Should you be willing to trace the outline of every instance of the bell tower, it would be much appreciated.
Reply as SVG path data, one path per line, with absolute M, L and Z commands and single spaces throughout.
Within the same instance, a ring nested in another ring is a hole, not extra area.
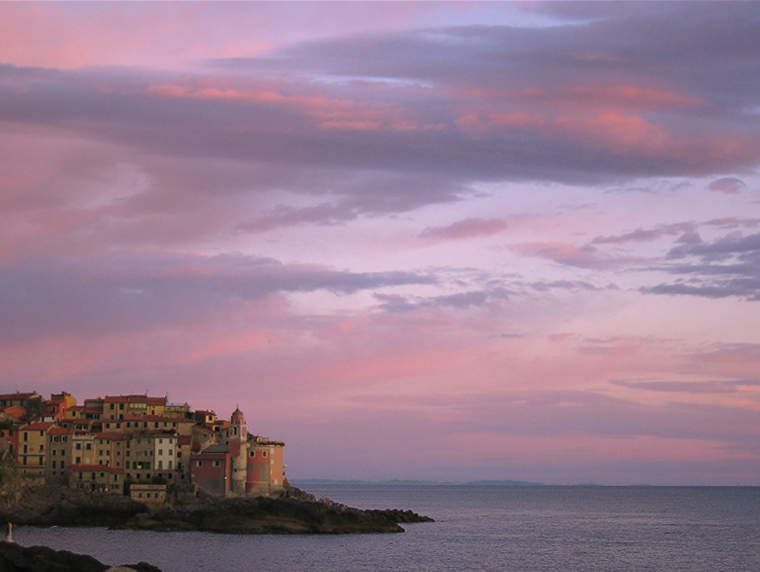
M 248 440 L 248 433 L 247 424 L 244 415 L 237 406 L 236 409 L 232 414 L 230 422 L 229 437 L 229 450 L 232 462 L 232 475 L 231 492 L 235 495 L 245 496 L 247 472 Z

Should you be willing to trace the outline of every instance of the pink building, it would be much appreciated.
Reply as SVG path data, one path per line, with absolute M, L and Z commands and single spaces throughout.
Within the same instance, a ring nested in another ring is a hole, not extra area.
M 211 445 L 192 455 L 190 465 L 192 483 L 201 491 L 218 496 L 268 495 L 284 488 L 285 475 L 284 470 L 284 443 L 249 434 L 243 413 L 238 408 L 233 412 L 229 425 L 220 432 L 221 441 L 217 444 Z

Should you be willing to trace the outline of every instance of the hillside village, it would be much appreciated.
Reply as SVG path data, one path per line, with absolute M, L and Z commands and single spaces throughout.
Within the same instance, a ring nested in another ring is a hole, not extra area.
M 244 413 L 236 408 L 229 420 L 219 419 L 213 411 L 191 409 L 187 403 L 169 403 L 166 397 L 152 397 L 147 395 L 111 395 L 86 399 L 80 405 L 74 396 L 66 392 L 52 394 L 48 400 L 36 392 L 0 394 L 0 455 L 16 459 L 18 473 L 25 485 L 51 485 L 128 495 L 143 502 L 164 502 L 169 491 L 201 493 L 222 497 L 272 495 L 285 487 L 284 443 L 249 433 Z

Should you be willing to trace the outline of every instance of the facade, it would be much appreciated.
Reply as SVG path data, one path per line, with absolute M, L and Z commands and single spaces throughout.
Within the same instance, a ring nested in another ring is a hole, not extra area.
M 270 440 L 264 437 L 252 435 L 248 433 L 246 420 L 242 412 L 238 408 L 233 413 L 228 426 L 220 430 L 221 437 L 220 443 L 200 450 L 191 456 L 191 480 L 198 489 L 208 494 L 220 496 L 249 496 L 268 495 L 284 489 L 285 480 L 284 443 Z
M 167 485 L 163 484 L 131 484 L 129 493 L 131 498 L 136 501 L 151 505 L 160 505 L 165 503 L 167 498 Z
M 53 484 L 121 494 L 143 494 L 142 502 L 160 503 L 165 501 L 168 488 L 220 496 L 268 495 L 284 489 L 284 443 L 250 434 L 244 413 L 237 407 L 229 420 L 219 419 L 212 410 L 193 411 L 187 403 L 168 403 L 166 397 L 151 397 L 147 395 L 116 395 L 87 399 L 80 406 L 71 394 L 64 392 L 51 395 L 47 401 L 35 392 L 0 395 L 0 420 L 4 423 L 0 440 L 0 452 L 7 451 L 16 458 L 20 474 L 31 484 Z

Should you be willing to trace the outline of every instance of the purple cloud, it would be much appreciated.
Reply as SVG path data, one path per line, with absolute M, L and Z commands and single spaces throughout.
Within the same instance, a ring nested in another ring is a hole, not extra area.
M 741 179 L 734 177 L 724 177 L 712 181 L 708 186 L 709 190 L 727 194 L 734 194 L 742 192 L 746 189 L 746 183 Z

